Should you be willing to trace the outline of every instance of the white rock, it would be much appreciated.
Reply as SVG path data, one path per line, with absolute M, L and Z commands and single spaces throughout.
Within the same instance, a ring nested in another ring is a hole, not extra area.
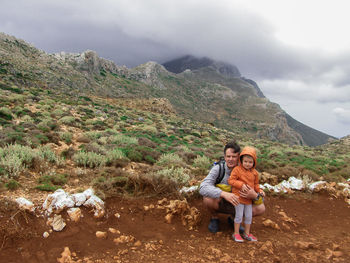
M 87 198 L 86 194 L 82 193 L 75 193 L 77 194 L 73 194 L 71 195 L 73 202 L 74 200 L 75 206 L 80 206 L 84 204 L 87 199 Z
M 325 185 L 326 183 L 326 181 L 316 181 L 318 182 L 314 182 L 308 185 L 308 188 L 312 191 L 314 191 L 316 187 L 318 187 L 320 185 Z
M 294 177 L 290 177 L 288 180 L 289 186 L 290 184 L 290 189 L 296 190 L 300 190 L 304 189 L 305 186 L 304 185 L 303 181 L 300 179 L 298 179 Z
M 86 199 L 88 199 L 92 196 L 94 195 L 94 190 L 90 188 L 86 190 L 82 193 L 86 196 Z
M 20 209 L 23 210 L 31 212 L 34 212 L 34 204 L 30 201 L 25 198 L 21 197 L 20 197 L 16 199 L 17 204 L 18 204 Z
M 192 186 L 190 187 L 183 187 L 180 189 L 180 193 L 192 193 L 196 191 L 197 191 L 198 187 L 199 186 Z
M 59 213 L 60 212 L 64 209 L 74 207 L 75 203 L 70 195 L 66 193 L 63 189 L 58 189 L 53 193 L 47 196 L 47 197 L 43 204 L 43 209 L 46 210 L 46 214 L 49 215 L 53 212 Z
M 48 232 L 44 232 L 43 235 L 44 239 L 45 238 L 49 237 L 50 234 Z
M 94 209 L 94 217 L 97 218 L 101 218 L 105 213 L 104 207 L 104 203 L 100 198 L 95 195 L 93 195 L 83 204 L 85 207 L 89 207 Z
M 66 225 L 66 224 L 63 219 L 61 215 L 55 215 L 53 219 L 53 223 L 52 221 L 51 225 L 54 231 L 62 231 L 63 229 Z

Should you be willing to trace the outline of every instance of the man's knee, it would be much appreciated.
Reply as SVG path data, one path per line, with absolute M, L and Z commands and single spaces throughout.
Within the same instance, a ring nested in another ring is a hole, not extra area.
M 220 200 L 218 199 L 206 197 L 205 198 L 204 196 L 203 201 L 204 206 L 211 210 L 218 210 L 219 206 L 219 202 Z
M 253 208 L 253 216 L 258 216 L 262 215 L 265 211 L 265 205 L 263 204 L 259 204 L 261 205 L 257 205 L 253 206 L 252 210 Z

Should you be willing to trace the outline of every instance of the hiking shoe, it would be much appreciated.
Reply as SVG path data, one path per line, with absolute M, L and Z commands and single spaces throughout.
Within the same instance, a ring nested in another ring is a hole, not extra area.
M 234 221 L 230 215 L 227 219 L 229 226 L 233 228 L 234 230 Z M 240 225 L 239 229 L 239 233 L 242 235 L 245 231 L 244 227 L 241 225 Z
M 251 234 L 247 235 L 246 233 L 243 233 L 242 237 L 244 237 L 242 238 L 248 241 L 254 241 L 254 242 L 258 241 L 256 237 Z
M 209 226 L 208 224 L 208 228 L 211 233 L 215 233 L 219 231 L 219 226 L 220 220 L 217 218 L 212 218 L 210 221 Z
M 235 242 L 240 242 L 240 243 L 244 242 L 244 241 L 241 236 L 240 234 L 233 234 L 232 236 Z

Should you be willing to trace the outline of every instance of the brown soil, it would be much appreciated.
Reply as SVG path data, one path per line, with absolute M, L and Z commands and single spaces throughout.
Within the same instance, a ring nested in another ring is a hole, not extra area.
M 45 262 L 229 262 L 350 262 L 350 209 L 343 199 L 335 199 L 326 195 L 317 195 L 295 194 L 290 197 L 266 197 L 266 213 L 262 216 L 254 219 L 252 231 L 260 241 L 254 242 L 235 243 L 231 238 L 232 230 L 227 223 L 225 214 L 221 218 L 221 232 L 212 235 L 207 229 L 209 214 L 204 210 L 200 198 L 188 202 L 201 211 L 202 220 L 195 231 L 183 226 L 180 218 L 176 215 L 171 225 L 164 221 L 165 210 L 155 208 L 145 211 L 144 206 L 156 205 L 159 200 L 151 199 L 130 199 L 114 198 L 106 201 L 106 216 L 102 219 L 94 219 L 89 209 L 82 209 L 84 216 L 79 223 L 69 222 L 62 232 L 52 232 L 48 238 L 43 238 L 43 233 L 49 229 L 43 216 L 37 216 L 19 211 L 11 202 L 4 200 L 0 203 L 0 262 L 26 262 L 30 263 Z M 278 224 L 280 230 L 262 224 L 267 218 Z M 96 231 L 104 231 L 108 233 L 107 238 L 103 239 L 96 238 Z M 71 259 L 60 256 L 66 246 L 72 254 Z M 126 239 L 126 243 L 116 243 L 112 240 L 122 236 Z M 108 231 L 111 227 L 121 232 L 113 234 Z M 117 212 L 121 217 L 114 216 Z M 287 217 L 283 216 L 283 211 Z M 65 217 L 65 213 L 60 213 Z

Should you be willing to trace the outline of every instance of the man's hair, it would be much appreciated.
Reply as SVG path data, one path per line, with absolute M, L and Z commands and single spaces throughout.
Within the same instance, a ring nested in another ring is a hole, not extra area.
M 233 149 L 234 153 L 239 153 L 241 151 L 240 146 L 235 142 L 237 141 L 231 141 L 227 143 L 224 148 L 224 155 L 226 155 L 226 150 L 230 148 Z

